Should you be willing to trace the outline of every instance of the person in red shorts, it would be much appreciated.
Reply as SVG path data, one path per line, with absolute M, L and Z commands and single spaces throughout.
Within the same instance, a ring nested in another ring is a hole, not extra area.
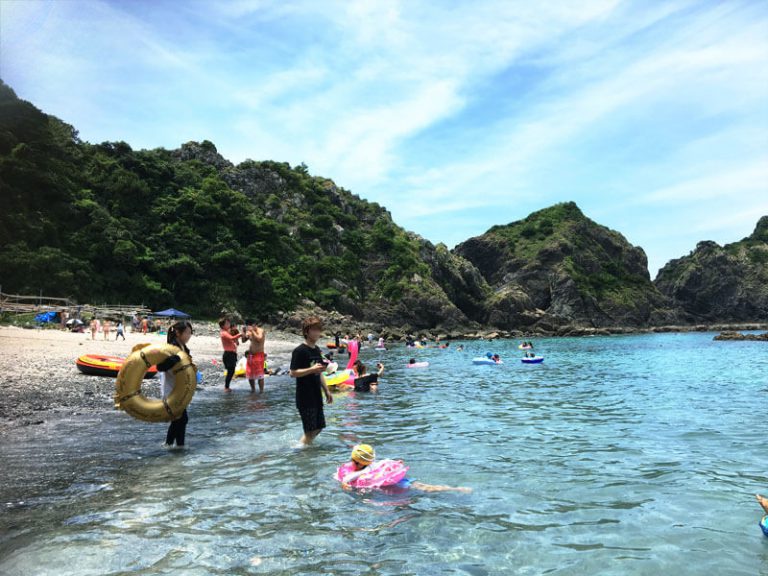
M 246 376 L 249 382 L 252 392 L 255 392 L 255 381 L 258 380 L 259 388 L 259 393 L 264 393 L 264 386 L 265 344 L 266 333 L 261 327 L 257 326 L 255 322 L 251 320 L 246 321 L 247 328 L 245 335 L 245 339 L 250 342 L 249 349 L 246 354 Z

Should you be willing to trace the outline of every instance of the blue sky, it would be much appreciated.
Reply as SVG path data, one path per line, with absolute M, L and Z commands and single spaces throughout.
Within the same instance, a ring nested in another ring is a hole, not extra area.
M 389 208 L 398 223 L 435 242 L 453 245 L 494 225 L 514 221 L 555 202 L 575 200 L 592 219 L 618 230 L 647 252 L 652 277 L 667 260 L 688 253 L 700 239 L 731 242 L 750 234 L 759 216 L 768 214 L 768 2 L 639 1 L 590 0 L 545 3 L 505 0 L 463 2 L 234 0 L 230 1 L 0 1 L 0 76 L 23 98 L 74 125 L 87 141 L 125 140 L 135 148 L 176 147 L 187 140 L 210 140 L 232 161 L 268 159 L 307 164 L 312 173 L 332 178 L 341 186 Z

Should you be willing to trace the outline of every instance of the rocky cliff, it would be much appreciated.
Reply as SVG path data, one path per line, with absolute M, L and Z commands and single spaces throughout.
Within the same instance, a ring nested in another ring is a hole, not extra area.
M 668 298 L 661 294 L 650 281 L 646 256 L 641 248 L 633 246 L 620 234 L 596 223 L 585 216 L 574 202 L 556 205 L 534 213 L 522 220 L 507 225 L 491 227 L 485 234 L 470 239 L 456 247 L 455 253 L 475 265 L 492 289 L 482 321 L 501 328 L 532 327 L 555 331 L 569 325 L 598 327 L 621 326 L 638 326 L 676 322 L 677 314 Z
M 174 157 L 186 161 L 197 161 L 214 168 L 231 188 L 244 194 L 271 219 L 288 226 L 288 234 L 301 240 L 305 250 L 329 265 L 320 269 L 321 275 L 315 293 L 308 295 L 327 308 L 336 310 L 357 319 L 386 326 L 413 329 L 438 328 L 450 331 L 476 326 L 472 319 L 482 317 L 489 291 L 486 281 L 471 264 L 441 244 L 436 246 L 415 234 L 406 231 L 394 223 L 389 212 L 378 204 L 365 201 L 326 178 L 309 176 L 305 167 L 290 168 L 287 164 L 268 161 L 258 162 L 249 160 L 235 166 L 218 154 L 213 143 L 189 142 L 171 153 Z M 350 265 L 335 267 L 336 260 Z
M 721 246 L 711 241 L 700 242 L 689 255 L 671 261 L 662 268 L 654 281 L 657 288 L 675 302 L 693 321 L 720 321 L 731 322 L 768 320 L 768 216 L 763 216 L 759 221 L 752 235 L 740 241 Z

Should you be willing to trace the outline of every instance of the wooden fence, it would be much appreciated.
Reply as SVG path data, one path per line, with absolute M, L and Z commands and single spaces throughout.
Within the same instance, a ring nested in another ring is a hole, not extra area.
M 152 311 L 143 305 L 117 304 L 79 304 L 68 298 L 51 297 L 40 295 L 29 295 L 7 294 L 0 291 L 0 313 L 18 313 L 67 312 L 68 318 L 81 318 L 94 316 L 99 317 L 130 317 L 135 314 L 150 315 Z

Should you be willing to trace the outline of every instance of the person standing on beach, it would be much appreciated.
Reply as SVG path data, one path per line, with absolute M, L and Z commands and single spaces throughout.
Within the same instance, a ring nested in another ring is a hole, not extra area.
M 251 389 L 251 393 L 255 392 L 255 382 L 258 378 L 259 389 L 259 393 L 264 393 L 264 386 L 265 344 L 265 331 L 260 327 L 256 325 L 254 321 L 248 320 L 246 323 L 245 340 L 250 342 L 250 346 L 246 356 L 246 376 L 249 382 Z
M 142 334 L 147 334 L 148 330 L 148 321 L 146 317 L 145 317 L 141 319 L 141 330 Z
M 103 328 L 104 340 L 108 340 L 108 338 L 110 330 L 110 321 L 106 319 L 105 319 L 103 324 Z
M 125 341 L 124 331 L 124 327 L 122 319 L 120 319 L 117 324 L 116 327 L 116 335 L 115 342 L 120 336 Z
M 296 379 L 296 405 L 302 420 L 302 424 L 304 433 L 300 441 L 302 445 L 310 445 L 326 425 L 323 409 L 323 393 L 328 404 L 333 403 L 333 398 L 322 376 L 325 366 L 320 348 L 316 344 L 322 333 L 322 322 L 318 317 L 312 316 L 303 320 L 302 331 L 305 342 L 293 350 L 289 373 L 291 377 Z
M 237 344 L 241 336 L 240 331 L 231 331 L 231 321 L 227 318 L 223 318 L 219 321 L 220 331 L 220 336 L 224 352 L 223 353 L 222 360 L 226 370 L 225 386 L 224 390 L 228 393 L 231 391 L 230 384 L 234 376 L 237 363 Z
M 95 340 L 95 335 L 98 329 L 97 319 L 93 318 L 92 318 L 90 322 L 90 329 L 92 337 L 92 340 Z
M 167 331 L 167 343 L 177 347 L 184 351 L 191 358 L 191 354 L 186 344 L 192 336 L 192 324 L 188 321 L 179 321 L 172 325 Z M 175 377 L 172 368 L 182 360 L 178 354 L 174 354 L 156 366 L 160 376 L 162 398 L 165 399 L 172 392 L 175 385 Z M 188 417 L 186 408 L 179 418 L 171 422 L 168 429 L 164 446 L 168 448 L 174 447 L 183 448 L 185 444 L 185 434 Z

